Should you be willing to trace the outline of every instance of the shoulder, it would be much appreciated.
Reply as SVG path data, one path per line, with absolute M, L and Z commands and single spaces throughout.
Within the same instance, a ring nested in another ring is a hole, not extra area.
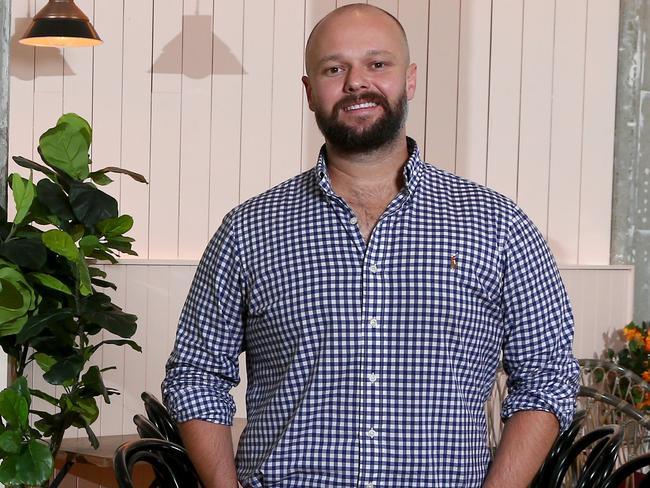
M 489 214 L 509 219 L 523 213 L 516 203 L 506 196 L 494 190 L 447 171 L 438 168 L 428 163 L 423 163 L 422 185 L 422 192 L 426 198 L 433 199 L 457 212 L 473 214 Z

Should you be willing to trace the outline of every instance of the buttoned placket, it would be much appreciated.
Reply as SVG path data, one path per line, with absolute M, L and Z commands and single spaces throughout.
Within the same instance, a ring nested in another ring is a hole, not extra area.
M 385 256 L 387 246 L 385 229 L 390 226 L 395 214 L 400 210 L 408 196 L 408 192 L 402 190 L 390 204 L 375 226 L 366 244 L 358 224 L 358 219 L 345 201 L 329 189 L 328 194 L 332 208 L 348 233 L 354 240 L 358 250 L 363 256 L 362 262 L 363 290 L 360 334 L 363 338 L 361 350 L 356 352 L 360 355 L 359 388 L 358 396 L 360 407 L 359 415 L 360 467 L 359 478 L 360 486 L 371 488 L 380 488 L 377 481 L 382 463 L 382 427 L 385 423 L 382 414 L 384 408 L 383 399 L 387 393 L 381 379 L 382 363 L 382 350 L 384 339 L 381 326 L 383 300 L 383 266 L 386 265 Z

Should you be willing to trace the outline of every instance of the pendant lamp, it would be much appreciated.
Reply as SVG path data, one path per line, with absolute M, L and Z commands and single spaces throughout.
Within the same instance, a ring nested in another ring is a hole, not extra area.
M 87 17 L 75 4 L 73 0 L 48 0 L 47 4 L 36 14 L 26 32 L 19 41 L 22 44 L 31 46 L 52 47 L 85 47 L 98 45 L 103 42 L 100 38 Z

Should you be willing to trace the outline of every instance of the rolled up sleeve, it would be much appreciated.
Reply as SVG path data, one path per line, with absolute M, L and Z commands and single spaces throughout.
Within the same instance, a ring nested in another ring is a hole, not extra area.
M 575 400 L 578 388 L 579 366 L 572 353 L 574 326 L 571 306 L 554 259 L 541 234 L 522 212 L 518 212 L 513 219 L 506 248 L 506 263 L 504 277 L 505 334 L 503 348 L 503 362 L 505 371 L 508 375 L 508 394 L 502 406 L 502 417 L 504 421 L 517 411 L 526 410 L 539 410 L 554 413 L 563 431 L 571 424 L 575 410 Z
M 166 366 L 166 375 L 162 384 L 163 399 L 174 419 L 179 422 L 198 419 L 231 426 L 236 406 L 229 391 L 239 383 L 239 369 L 238 358 L 242 349 L 243 335 L 243 292 L 242 268 L 236 243 L 232 213 L 227 216 L 207 247 L 199 264 L 181 314 L 174 347 Z

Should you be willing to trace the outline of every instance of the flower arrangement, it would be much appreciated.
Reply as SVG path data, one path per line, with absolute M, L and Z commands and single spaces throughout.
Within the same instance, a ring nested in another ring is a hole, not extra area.
M 627 345 L 617 352 L 612 349 L 608 349 L 608 356 L 610 360 L 631 371 L 639 376 L 646 382 L 650 383 L 650 322 L 642 322 L 640 326 L 634 322 L 630 322 L 621 330 L 621 334 Z M 650 410 L 650 385 L 647 390 L 636 389 L 632 392 L 636 403 L 636 407 L 646 410 Z

